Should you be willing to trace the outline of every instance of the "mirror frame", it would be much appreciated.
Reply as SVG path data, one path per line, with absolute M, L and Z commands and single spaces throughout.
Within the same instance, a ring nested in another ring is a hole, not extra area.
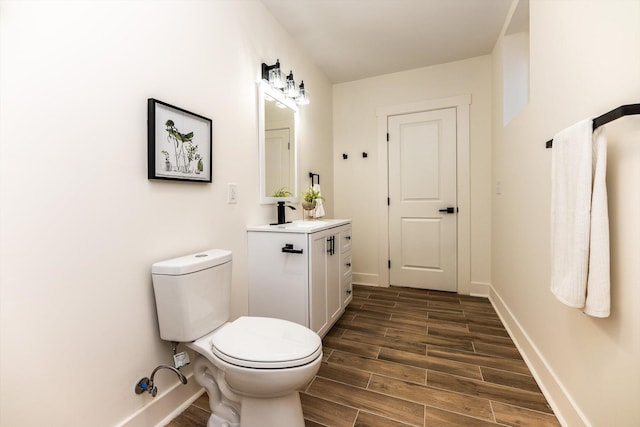
M 299 111 L 295 102 L 285 97 L 281 91 L 273 88 L 266 82 L 260 81 L 258 84 L 258 125 L 259 157 L 259 199 L 261 204 L 274 204 L 279 201 L 299 202 L 298 187 L 298 141 L 299 119 Z M 294 125 L 295 129 L 292 142 L 294 147 L 293 184 L 293 188 L 290 189 L 294 197 L 278 198 L 266 196 L 266 166 L 265 162 L 266 158 L 266 150 L 265 133 L 266 129 L 265 120 L 265 96 L 269 96 L 280 102 L 293 111 L 294 117 Z

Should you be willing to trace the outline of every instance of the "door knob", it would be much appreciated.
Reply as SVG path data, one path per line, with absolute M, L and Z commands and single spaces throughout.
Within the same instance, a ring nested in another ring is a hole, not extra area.
M 454 212 L 458 209 L 457 208 L 451 207 L 446 207 L 448 208 L 440 209 L 439 212 L 450 214 L 456 213 Z

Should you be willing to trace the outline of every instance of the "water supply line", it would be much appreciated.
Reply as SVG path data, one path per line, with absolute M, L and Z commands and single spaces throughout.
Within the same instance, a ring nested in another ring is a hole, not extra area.
M 150 378 L 146 377 L 142 378 L 135 386 L 135 394 L 141 394 L 146 391 L 154 397 L 157 395 L 157 388 L 154 384 L 154 377 L 157 371 L 161 369 L 167 369 L 173 371 L 178 377 L 183 384 L 187 384 L 187 379 L 182 372 L 175 368 L 171 366 L 167 365 L 160 365 L 151 372 Z

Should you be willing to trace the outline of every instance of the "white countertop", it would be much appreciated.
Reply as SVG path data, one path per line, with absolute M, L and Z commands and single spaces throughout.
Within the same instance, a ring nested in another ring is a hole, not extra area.
M 297 233 L 312 233 L 326 229 L 332 228 L 350 223 L 351 219 L 322 219 L 318 220 L 297 220 L 289 223 L 273 225 L 265 224 L 267 225 L 249 226 L 247 227 L 247 231 L 271 232 Z

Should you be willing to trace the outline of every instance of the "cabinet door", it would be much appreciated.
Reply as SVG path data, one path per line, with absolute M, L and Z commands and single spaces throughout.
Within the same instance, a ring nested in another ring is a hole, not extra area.
M 319 334 L 328 328 L 327 303 L 327 285 L 326 281 L 327 275 L 327 234 L 322 232 L 309 235 L 311 239 L 310 246 L 310 273 L 310 299 L 309 303 L 310 313 L 310 329 Z
M 340 287 L 341 279 L 341 259 L 340 236 L 340 232 L 335 232 L 327 237 L 328 248 L 327 251 L 327 312 L 329 319 L 329 323 L 333 324 L 341 314 L 342 304 L 341 291 Z
M 249 269 L 248 273 L 249 285 L 249 315 L 284 319 L 309 327 L 308 284 L 308 251 L 306 234 L 258 232 L 250 232 L 248 236 L 249 244 Z

